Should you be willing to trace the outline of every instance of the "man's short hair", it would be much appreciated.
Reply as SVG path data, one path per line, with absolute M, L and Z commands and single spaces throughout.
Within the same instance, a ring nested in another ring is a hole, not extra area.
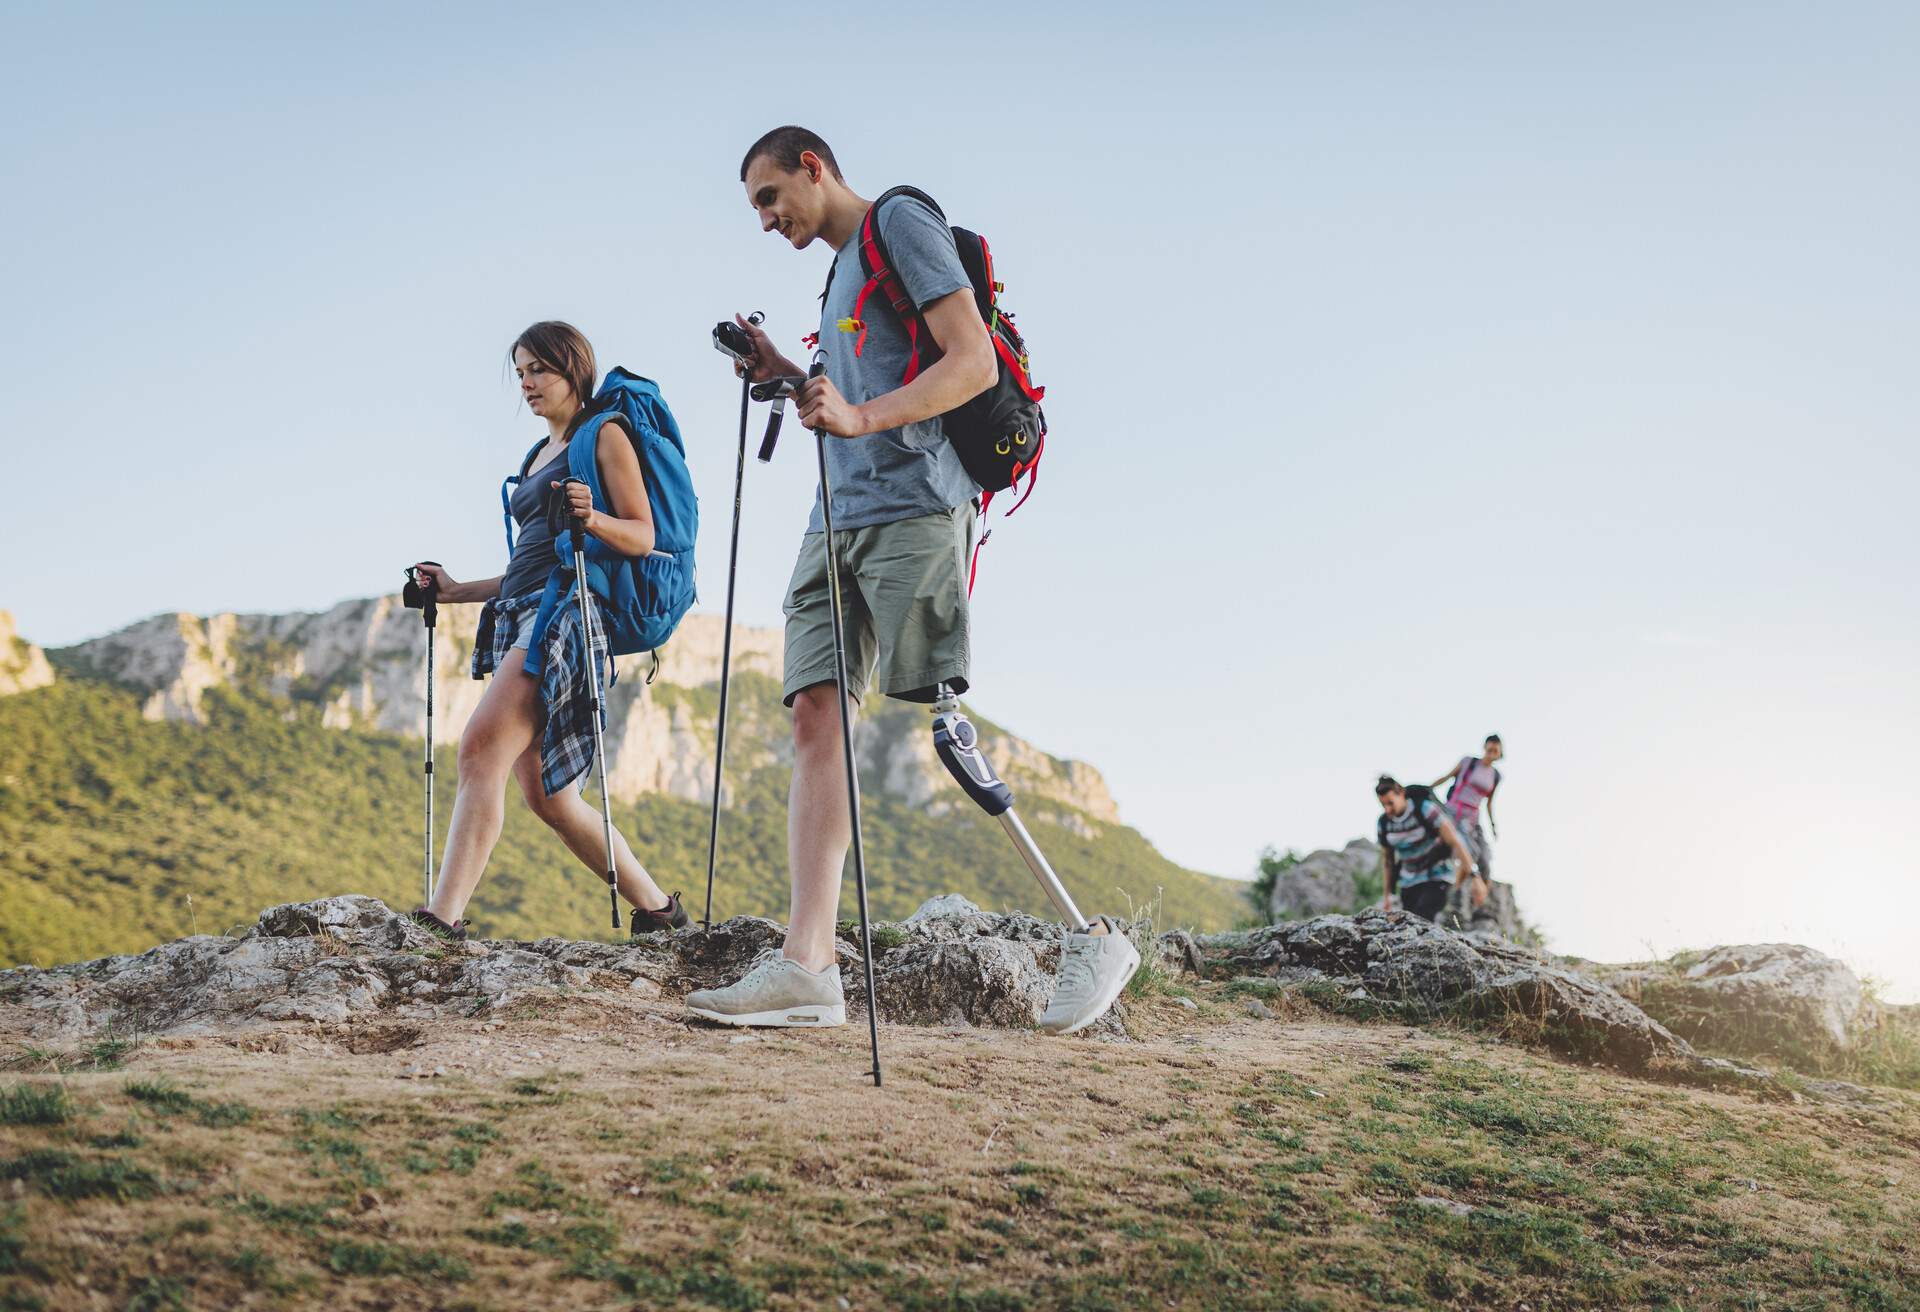
M 1404 791 L 1402 785 L 1391 776 L 1383 774 L 1378 778 L 1375 791 L 1377 796 L 1384 796 L 1392 792 Z
M 1490 744 L 1496 744 L 1503 745 L 1499 734 L 1488 734 L 1483 742 Z
M 783 170 L 791 172 L 801 169 L 801 154 L 811 150 L 836 178 L 844 180 L 831 148 L 818 134 L 797 125 L 785 125 L 767 132 L 750 147 L 740 165 L 740 180 L 744 182 L 749 168 L 755 159 L 763 155 L 768 156 Z

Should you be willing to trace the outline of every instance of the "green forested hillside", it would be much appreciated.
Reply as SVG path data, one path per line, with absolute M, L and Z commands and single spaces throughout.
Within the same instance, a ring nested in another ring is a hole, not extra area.
M 0 699 L 0 965 L 46 964 L 129 951 L 193 932 L 218 933 L 252 921 L 265 906 L 342 892 L 364 892 L 403 908 L 421 900 L 419 740 L 325 729 L 316 708 L 219 689 L 207 694 L 208 726 L 144 721 L 134 694 L 102 683 L 64 679 L 51 687 Z M 972 809 L 934 820 L 875 792 L 864 799 L 872 910 L 881 918 L 899 918 L 931 894 L 957 890 L 990 909 L 1022 908 L 1049 915 L 1044 899 L 995 823 Z M 501 844 L 468 914 L 489 937 L 610 937 L 605 889 L 513 798 Z M 1100 824 L 1091 840 L 1049 824 L 1033 823 L 1033 832 L 1087 913 L 1124 910 L 1164 887 L 1166 922 L 1223 928 L 1239 914 L 1239 885 L 1174 867 L 1133 830 Z M 724 815 L 715 918 L 748 913 L 785 917 L 785 771 L 763 767 L 736 785 L 739 802 Z M 614 812 L 642 859 L 667 890 L 682 890 L 697 917 L 704 888 L 707 812 L 703 804 L 649 795 Z M 453 799 L 454 753 L 440 753 L 438 808 L 442 837 Z M 856 914 L 849 876 L 842 915 Z

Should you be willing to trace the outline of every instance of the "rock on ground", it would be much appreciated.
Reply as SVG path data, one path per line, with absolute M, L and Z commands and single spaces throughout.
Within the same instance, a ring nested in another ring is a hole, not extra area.
M 45 969 L 23 967 L 0 972 L 0 1008 L 12 1009 L 34 1041 L 88 1039 L 110 1031 L 193 1034 L 288 1020 L 340 1021 L 366 1015 L 412 1019 L 472 1015 L 537 990 L 606 987 L 674 994 L 731 983 L 782 943 L 783 927 L 768 919 L 738 916 L 704 933 L 694 929 L 617 944 L 553 939 L 445 944 L 372 897 L 347 895 L 271 908 L 240 938 L 197 936 L 157 946 L 147 952 Z M 1032 1027 L 1051 995 L 1064 929 L 1023 914 L 993 915 L 958 897 L 933 899 L 904 924 L 874 926 L 876 984 L 882 1019 L 897 1023 Z M 864 973 L 856 945 L 842 938 L 837 948 L 850 1011 L 864 1014 Z M 1093 1028 L 1095 1033 L 1124 1033 L 1117 1017 Z
M 1348 1009 L 1396 1013 L 1412 1019 L 1451 1017 L 1497 1022 L 1518 1032 L 1532 1032 L 1552 1049 L 1583 1059 L 1602 1060 L 1633 1071 L 1671 1063 L 1691 1066 L 1697 1059 L 1690 1046 L 1613 990 L 1492 934 L 1452 932 L 1408 914 L 1371 909 L 1356 916 L 1330 915 L 1243 932 L 1194 936 L 1194 954 L 1207 977 L 1263 976 L 1290 983 L 1331 985 Z
M 1305 919 L 1324 914 L 1355 911 L 1359 901 L 1358 880 L 1381 870 L 1380 848 L 1370 840 L 1358 837 L 1342 849 L 1317 849 L 1275 876 L 1270 901 L 1270 916 L 1275 921 Z
M 1842 962 L 1802 945 L 1776 944 L 1721 946 L 1703 953 L 1682 954 L 1663 962 L 1593 968 L 1609 985 L 1678 1034 L 1707 1049 L 1743 1056 L 1781 1056 L 1817 1062 L 1851 1050 L 1872 1012 L 1858 976 Z

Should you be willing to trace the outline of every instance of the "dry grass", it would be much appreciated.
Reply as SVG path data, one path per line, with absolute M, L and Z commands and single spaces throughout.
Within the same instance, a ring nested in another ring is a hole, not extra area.
M 0 1125 L 0 1308 L 829 1308 L 1009 1312 L 1024 1309 L 1674 1306 L 1692 1308 L 1913 1307 L 1920 1279 L 1920 1099 L 1893 1093 L 1869 1105 L 1791 1104 L 1641 1082 L 1460 1036 L 1324 1016 L 1260 1022 L 1205 985 L 1195 1014 L 1160 996 L 1131 1003 L 1132 1042 L 1058 1041 L 1031 1034 L 886 1028 L 887 1086 L 876 1092 L 863 1080 L 865 1030 L 744 1036 L 686 1024 L 672 1006 L 590 994 L 526 1003 L 503 1025 L 287 1029 L 223 1039 L 148 1039 L 121 1074 L 65 1073 L 65 1117 Z

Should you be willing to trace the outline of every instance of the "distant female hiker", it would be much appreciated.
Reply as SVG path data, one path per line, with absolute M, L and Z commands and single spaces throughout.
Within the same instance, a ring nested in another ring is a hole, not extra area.
M 1482 876 L 1491 879 L 1491 851 L 1480 823 L 1481 805 L 1485 803 L 1487 826 L 1497 838 L 1492 799 L 1502 777 L 1495 764 L 1503 758 L 1503 744 L 1499 735 L 1493 734 L 1484 739 L 1483 756 L 1462 758 L 1449 772 L 1433 782 L 1432 789 L 1437 790 L 1451 779 L 1453 783 L 1446 795 L 1446 805 Z
M 550 436 L 528 454 L 508 506 L 518 531 L 505 575 L 463 584 L 438 565 L 422 562 L 415 569 L 433 578 L 441 602 L 486 601 L 476 639 L 473 676 L 495 675 L 461 737 L 457 794 L 445 852 L 432 903 L 414 910 L 412 919 L 440 935 L 463 940 L 468 932 L 461 917 L 502 829 L 506 780 L 512 774 L 532 811 L 555 831 L 579 860 L 605 877 L 602 817 L 570 785 L 584 775 L 592 754 L 592 711 L 578 608 L 543 604 L 558 560 L 545 512 L 548 497 L 567 475 L 567 454 L 598 374 L 593 349 L 577 328 L 552 321 L 533 324 L 515 341 L 510 355 L 528 409 L 546 422 Z M 575 526 L 626 556 L 646 556 L 655 544 L 655 524 L 639 460 L 621 422 L 609 419 L 599 430 L 594 464 L 615 514 L 593 508 L 588 488 L 576 482 L 565 487 Z M 633 906 L 629 928 L 635 934 L 682 927 L 689 922 L 677 895 L 667 898 L 616 832 L 613 845 L 619 893 Z

